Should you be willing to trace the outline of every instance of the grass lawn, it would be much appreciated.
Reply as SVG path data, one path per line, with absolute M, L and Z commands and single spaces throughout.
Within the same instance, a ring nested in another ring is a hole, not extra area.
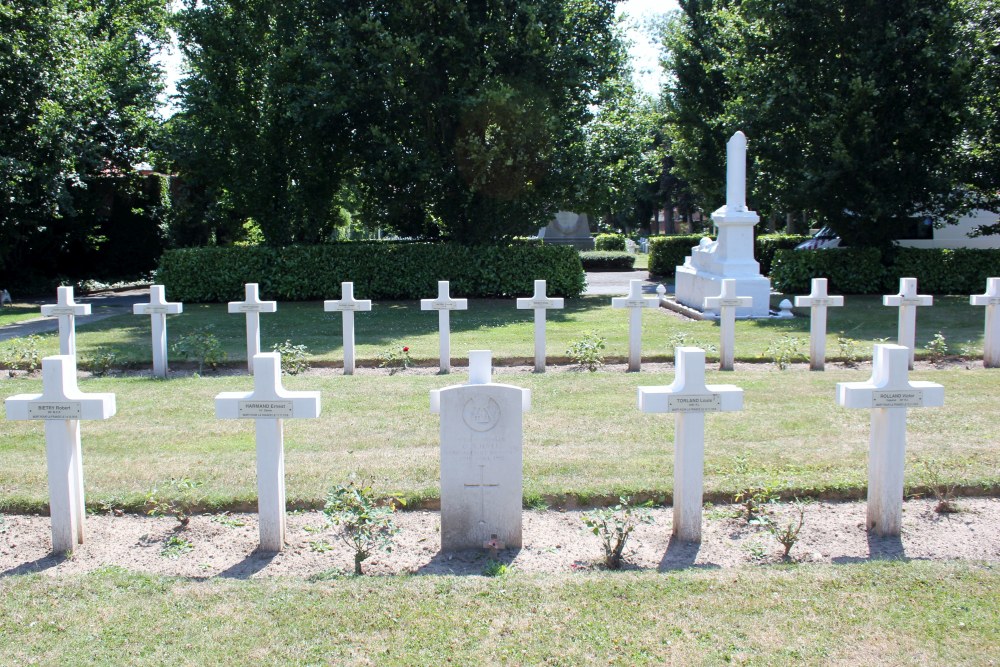
M 78 577 L 55 579 L 42 575 L 0 577 L 0 662 L 11 665 L 34 664 L 156 665 L 173 664 L 281 665 L 355 664 L 360 665 L 524 664 L 567 665 L 776 665 L 805 664 L 880 665 L 995 665 L 1000 613 L 1000 573 L 994 565 L 911 561 L 858 563 L 826 566 L 775 566 L 734 570 L 691 570 L 669 573 L 632 572 L 529 576 L 514 572 L 499 578 L 418 576 L 390 578 L 283 579 L 238 581 L 229 579 L 197 580 L 140 575 L 109 569 Z
M 40 308 L 38 305 L 20 303 L 0 308 L 0 326 L 12 324 L 28 320 L 36 319 L 41 317 Z

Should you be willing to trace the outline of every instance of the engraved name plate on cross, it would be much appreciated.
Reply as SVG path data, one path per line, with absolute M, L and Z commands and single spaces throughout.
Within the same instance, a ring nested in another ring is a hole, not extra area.
M 228 302 L 228 313 L 244 313 L 246 317 L 247 345 L 247 357 L 248 369 L 253 372 L 254 356 L 260 353 L 259 313 L 275 313 L 277 305 L 275 301 L 261 301 L 259 297 L 258 283 L 246 283 L 245 288 L 245 300 L 241 302 Z
M 155 376 L 165 378 L 167 371 L 167 340 L 166 315 L 183 313 L 183 303 L 168 303 L 165 298 L 165 293 L 163 285 L 150 285 L 150 301 L 146 303 L 135 304 L 132 311 L 136 315 L 149 315 L 151 319 L 152 338 L 153 372 Z
M 492 383 L 491 378 L 491 352 L 484 349 L 469 352 L 470 370 L 469 383 L 430 391 L 431 412 L 440 414 L 441 545 L 443 551 L 481 549 L 490 540 L 515 548 L 522 546 L 523 444 L 522 427 L 523 413 L 530 408 L 530 391 L 514 386 Z
M 985 306 L 984 356 L 983 361 L 986 368 L 1000 368 L 1000 277 L 989 277 L 987 281 L 986 293 L 979 295 L 970 295 L 970 305 L 977 306 Z
M 42 394 L 26 394 L 13 396 L 6 399 L 7 418 L 13 420 L 44 420 L 53 552 L 59 553 L 71 551 L 84 541 L 84 523 L 85 511 L 80 430 L 80 420 L 105 420 L 116 413 L 115 395 L 111 393 L 84 393 L 78 390 L 75 359 L 70 355 L 48 356 L 42 361 L 43 389 Z
M 796 296 L 794 302 L 796 307 L 810 307 L 810 369 L 821 371 L 825 369 L 825 360 L 827 325 L 827 307 L 840 307 L 844 305 L 844 297 L 828 295 L 827 278 L 813 278 L 811 282 L 811 293 L 807 296 Z
M 449 295 L 449 281 L 438 281 L 438 296 L 434 299 L 421 299 L 421 310 L 435 310 L 439 312 L 439 335 L 440 373 L 449 373 L 451 365 L 450 338 L 450 311 L 455 310 L 468 310 L 468 299 L 452 299 Z
M 675 431 L 673 510 L 673 534 L 683 541 L 697 542 L 701 539 L 704 454 L 705 412 L 738 411 L 743 409 L 743 390 L 733 385 L 705 385 L 705 351 L 695 347 L 679 347 L 675 349 L 676 373 L 672 384 L 664 387 L 644 386 L 638 388 L 638 408 L 645 413 L 674 413 Z
M 46 317 L 58 316 L 60 345 L 60 355 L 76 355 L 75 316 L 85 316 L 91 314 L 91 306 L 87 304 L 79 304 L 74 301 L 73 286 L 59 286 L 57 290 L 57 304 L 41 305 L 41 314 Z
M 914 362 L 916 308 L 933 305 L 933 297 L 929 295 L 917 295 L 917 278 L 900 278 L 900 292 L 895 295 L 883 295 L 883 306 L 899 307 L 897 344 L 908 348 L 908 369 L 912 371 Z
M 564 298 L 546 297 L 546 280 L 534 280 L 534 295 L 529 298 L 518 298 L 515 305 L 519 309 L 532 309 L 534 313 L 534 372 L 544 372 L 546 365 L 546 309 L 560 309 L 564 307 Z
M 737 285 L 735 279 L 724 279 L 722 282 L 720 295 L 715 297 L 705 297 L 704 302 L 704 311 L 718 310 L 720 327 L 720 370 L 732 371 L 734 366 L 735 328 L 736 313 L 738 308 L 749 308 L 754 304 L 751 296 L 736 296 Z
M 341 312 L 343 319 L 343 337 L 344 375 L 353 375 L 355 368 L 355 338 L 354 315 L 355 311 L 371 311 L 373 303 L 369 300 L 358 300 L 354 299 L 353 282 L 342 282 L 341 299 L 324 301 L 324 312 Z
M 268 552 L 282 551 L 285 537 L 285 492 L 283 418 L 317 418 L 320 414 L 320 391 L 292 391 L 284 389 L 281 382 L 280 353 L 259 353 L 253 359 L 254 377 L 254 391 L 248 393 L 238 392 L 222 392 L 215 397 L 216 417 L 222 419 L 254 419 L 256 436 L 258 507 L 260 530 L 260 550 Z
M 641 320 L 642 308 L 657 308 L 659 304 L 659 297 L 643 297 L 641 280 L 630 280 L 629 292 L 626 297 L 612 297 L 612 308 L 626 308 L 630 310 L 629 331 L 629 345 L 628 372 L 638 372 L 641 368 L 641 335 L 642 331 Z
M 908 348 L 897 345 L 874 345 L 872 377 L 867 382 L 845 382 L 837 384 L 837 405 L 848 408 L 871 409 L 871 425 L 868 472 L 867 528 L 882 536 L 896 536 L 900 534 L 902 514 L 907 409 L 917 407 L 940 407 L 944 401 L 944 389 L 942 385 L 924 381 L 909 381 L 908 376 Z

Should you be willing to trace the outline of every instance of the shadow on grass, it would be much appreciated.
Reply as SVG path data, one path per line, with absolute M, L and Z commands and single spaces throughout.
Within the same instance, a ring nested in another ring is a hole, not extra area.
M 57 553 L 51 553 L 43 557 L 29 562 L 23 563 L 17 566 L 4 571 L 0 572 L 0 579 L 21 575 L 33 574 L 41 572 L 57 566 L 68 558 L 67 554 Z
M 661 572 L 691 568 L 702 569 L 720 569 L 720 565 L 712 564 L 695 565 L 701 544 L 697 542 L 689 542 L 681 540 L 675 535 L 671 535 L 667 548 L 657 569 Z

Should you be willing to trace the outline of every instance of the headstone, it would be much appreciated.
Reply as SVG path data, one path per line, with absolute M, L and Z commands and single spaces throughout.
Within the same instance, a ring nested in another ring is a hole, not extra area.
M 57 290 L 57 304 L 41 305 L 41 314 L 46 317 L 58 316 L 60 345 L 60 355 L 76 355 L 75 316 L 85 316 L 91 314 L 91 306 L 87 304 L 79 304 L 74 301 L 73 286 L 59 286 Z
M 567 211 L 559 211 L 554 215 L 554 220 L 540 230 L 538 235 L 545 243 L 571 245 L 580 250 L 593 250 L 595 246 L 590 231 L 588 215 Z
M 988 280 L 985 294 L 970 296 L 970 304 L 974 306 L 985 306 L 984 356 L 983 361 L 986 368 L 1000 368 L 1000 278 L 991 276 Z
M 630 280 L 629 294 L 625 297 L 613 297 L 612 302 L 612 308 L 626 308 L 630 310 L 629 331 L 629 349 L 628 372 L 638 372 L 641 368 L 641 335 L 642 331 L 641 320 L 642 308 L 657 308 L 659 304 L 659 297 L 647 297 L 642 294 L 642 280 Z
M 674 382 L 666 387 L 638 387 L 638 408 L 645 413 L 675 413 L 675 435 L 673 509 L 673 534 L 683 541 L 699 542 L 701 538 L 704 456 L 705 413 L 710 412 L 743 410 L 743 390 L 733 385 L 705 385 L 705 351 L 694 347 L 679 347 L 675 349 L 676 371 Z
M 492 383 L 491 378 L 491 353 L 482 349 L 469 352 L 470 366 L 469 383 L 432 391 L 430 395 L 431 413 L 440 413 L 441 547 L 443 551 L 481 549 L 490 539 L 516 549 L 522 545 L 522 451 L 523 445 L 522 416 L 530 407 L 530 391 L 514 386 Z
M 228 313 L 243 313 L 246 317 L 247 345 L 247 355 L 248 369 L 253 372 L 254 357 L 260 353 L 260 338 L 259 317 L 260 313 L 271 313 L 276 312 L 276 301 L 261 301 L 259 297 L 258 283 L 246 283 L 245 288 L 245 300 L 241 302 L 228 302 Z
M 110 393 L 83 393 L 78 389 L 75 358 L 69 354 L 44 358 L 42 362 L 43 378 L 43 393 L 17 395 L 6 399 L 7 418 L 13 420 L 45 420 L 45 431 L 53 552 L 59 553 L 71 551 L 84 541 L 84 519 L 85 515 L 80 428 L 80 420 L 105 420 L 116 413 L 115 395 Z
M 468 299 L 452 299 L 449 295 L 449 281 L 438 281 L 438 296 L 434 299 L 421 299 L 421 310 L 435 310 L 439 312 L 439 340 L 440 362 L 440 373 L 450 373 L 451 358 L 450 345 L 450 311 L 455 310 L 468 310 Z
M 292 391 L 284 389 L 281 382 L 280 353 L 259 353 L 253 358 L 254 390 L 248 393 L 238 392 L 222 392 L 215 397 L 216 417 L 220 419 L 255 419 L 256 436 L 258 507 L 261 552 L 280 552 L 283 548 L 285 537 L 285 480 L 283 420 L 289 418 L 317 418 L 320 414 L 320 391 Z
M 353 290 L 353 282 L 342 282 L 341 300 L 324 300 L 324 311 L 329 312 L 341 312 L 343 317 L 344 375 L 353 375 L 355 367 L 355 346 L 354 323 L 354 311 L 371 311 L 373 303 L 369 300 L 355 300 Z
M 897 344 L 909 348 L 908 367 L 912 371 L 914 363 L 916 308 L 923 306 L 931 306 L 933 302 L 933 297 L 929 295 L 917 295 L 917 278 L 901 278 L 899 295 L 883 295 L 883 305 L 899 308 Z
M 726 204 L 712 214 L 712 220 L 718 230 L 718 240 L 702 239 L 682 265 L 675 268 L 675 294 L 678 302 L 696 310 L 703 310 L 705 298 L 719 294 L 721 280 L 732 279 L 737 281 L 736 294 L 751 297 L 751 305 L 739 308 L 738 317 L 768 318 L 770 310 L 770 281 L 760 273 L 759 263 L 754 259 L 754 228 L 760 216 L 747 208 L 745 195 L 747 139 L 742 132 L 736 132 L 727 143 L 727 177 Z
M 827 307 L 840 307 L 844 305 L 844 296 L 832 296 L 828 294 L 827 278 L 813 278 L 811 282 L 811 293 L 807 296 L 795 296 L 795 307 L 810 307 L 810 370 L 823 371 L 825 367 L 825 358 L 827 327 Z
M 183 309 L 183 303 L 168 303 L 165 299 L 164 285 L 150 285 L 150 302 L 143 304 L 134 304 L 133 313 L 137 315 L 149 315 L 151 319 L 152 338 L 153 372 L 155 376 L 165 378 L 167 373 L 167 343 L 166 314 L 180 314 Z
M 846 382 L 837 384 L 837 405 L 848 408 L 871 409 L 871 425 L 868 476 L 867 528 L 882 536 L 898 536 L 901 530 L 907 409 L 915 407 L 936 407 L 944 404 L 944 388 L 937 383 L 908 380 L 908 348 L 897 345 L 874 345 L 872 378 L 865 382 Z
M 736 296 L 736 281 L 732 279 L 726 279 L 721 282 L 721 293 L 717 296 L 705 297 L 704 310 L 717 310 L 720 315 L 720 370 L 727 371 L 732 371 L 734 367 L 735 321 L 737 310 L 751 305 L 753 298 L 744 296 Z
M 560 309 L 564 307 L 564 298 L 546 297 L 546 280 L 534 280 L 534 295 L 529 298 L 518 298 L 515 305 L 519 309 L 532 309 L 534 313 L 534 368 L 535 372 L 544 372 L 546 365 L 546 309 Z

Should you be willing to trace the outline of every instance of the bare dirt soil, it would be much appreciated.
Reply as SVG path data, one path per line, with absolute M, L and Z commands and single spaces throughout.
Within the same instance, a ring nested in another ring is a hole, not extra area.
M 86 517 L 86 542 L 68 557 L 51 555 L 50 522 L 45 516 L 0 515 L 0 577 L 39 571 L 54 576 L 77 574 L 113 565 L 137 572 L 200 578 L 215 577 L 245 578 L 283 576 L 303 577 L 353 571 L 353 553 L 337 538 L 337 529 L 327 526 L 322 512 L 301 512 L 288 515 L 286 548 L 279 554 L 257 553 L 258 531 L 256 514 L 195 515 L 185 529 L 170 517 L 93 515 Z M 817 502 L 807 506 L 800 538 L 790 553 L 794 561 L 809 563 L 848 563 L 880 558 L 989 561 L 1000 562 L 1000 498 L 960 498 L 958 514 L 938 514 L 933 499 L 911 499 L 904 504 L 902 537 L 881 539 L 865 532 L 865 504 Z M 736 568 L 781 561 L 782 548 L 765 527 L 748 524 L 739 507 L 718 505 L 705 510 L 702 542 L 698 545 L 671 541 L 671 509 L 653 509 L 654 524 L 637 526 L 625 550 L 627 569 Z M 495 559 L 524 573 L 565 573 L 604 567 L 601 541 L 584 527 L 580 511 L 524 511 L 524 548 L 498 551 Z M 430 511 L 406 511 L 395 514 L 399 530 L 392 553 L 377 553 L 364 563 L 366 573 L 374 575 L 425 574 L 448 575 L 483 575 L 492 556 L 487 550 L 451 553 L 440 553 L 439 513 Z M 793 505 L 773 505 L 768 513 L 775 524 L 784 525 L 796 518 Z M 191 543 L 189 551 L 164 549 L 172 537 Z

